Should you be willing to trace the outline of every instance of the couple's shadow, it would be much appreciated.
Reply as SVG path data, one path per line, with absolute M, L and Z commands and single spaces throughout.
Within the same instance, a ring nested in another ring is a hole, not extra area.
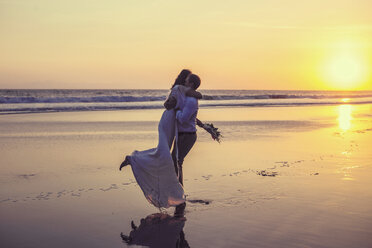
M 137 227 L 132 220 L 131 226 L 132 230 L 128 236 L 122 233 L 120 235 L 123 241 L 124 242 L 130 245 L 136 245 L 147 246 L 153 248 L 161 247 L 162 248 L 174 247 L 181 248 L 188 248 L 190 247 L 188 243 L 185 239 L 185 235 L 183 231 L 186 219 L 184 218 L 176 218 L 164 213 L 156 213 L 148 216 L 140 221 L 140 225 Z

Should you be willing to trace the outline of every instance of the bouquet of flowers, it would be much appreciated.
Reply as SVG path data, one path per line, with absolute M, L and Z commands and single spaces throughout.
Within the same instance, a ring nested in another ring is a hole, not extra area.
M 221 142 L 222 135 L 221 134 L 219 130 L 218 132 L 218 128 L 214 127 L 215 126 L 211 123 L 202 123 L 198 118 L 197 120 L 197 125 L 205 130 L 210 134 L 211 134 L 211 137 L 219 143 Z

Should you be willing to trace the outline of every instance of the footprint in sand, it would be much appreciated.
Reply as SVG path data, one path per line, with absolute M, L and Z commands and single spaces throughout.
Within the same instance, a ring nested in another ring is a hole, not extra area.
M 197 203 L 207 205 L 208 205 L 212 202 L 209 200 L 194 199 L 188 199 L 187 202 L 193 203 Z
M 281 167 L 289 167 L 289 162 L 287 161 L 278 161 L 274 163 L 282 164 L 279 166 Z
M 259 171 L 257 171 L 257 175 L 264 176 L 274 177 L 278 175 L 278 172 L 274 172 L 263 170 Z
M 22 174 L 16 175 L 19 177 L 25 179 L 31 179 L 29 178 L 33 177 L 37 175 L 34 173 L 32 174 Z
M 205 176 L 201 176 L 206 180 L 209 180 L 212 176 L 213 175 L 209 175 Z

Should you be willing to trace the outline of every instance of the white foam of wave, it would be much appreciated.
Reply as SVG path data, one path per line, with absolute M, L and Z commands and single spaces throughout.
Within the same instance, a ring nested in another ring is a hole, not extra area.
M 0 104 L 0 114 L 28 113 L 53 112 L 85 111 L 95 111 L 137 109 L 163 109 L 163 101 L 154 101 L 150 102 L 146 102 L 104 102 L 84 103 L 80 102 L 74 103 L 38 103 L 16 104 Z M 282 106 L 293 106 L 316 105 L 345 104 L 365 104 L 372 103 L 372 97 L 360 98 L 349 99 L 347 103 L 343 102 L 342 99 L 304 99 L 300 98 L 294 99 L 268 99 L 264 100 L 260 99 L 238 100 L 218 100 L 200 101 L 199 104 L 200 108 L 207 107 L 259 107 Z

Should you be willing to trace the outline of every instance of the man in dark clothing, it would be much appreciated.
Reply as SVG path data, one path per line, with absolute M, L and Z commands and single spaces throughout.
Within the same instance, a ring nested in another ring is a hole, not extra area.
M 183 163 L 184 159 L 191 149 L 195 143 L 197 138 L 196 129 L 196 119 L 198 111 L 198 100 L 193 97 L 186 96 L 184 104 L 182 109 L 177 110 L 176 114 L 176 118 L 178 129 L 178 138 L 177 142 L 178 152 L 178 158 L 177 155 L 177 151 L 175 150 L 175 146 L 173 147 L 172 156 L 174 162 L 175 170 L 179 178 L 179 182 L 183 185 Z M 186 79 L 185 86 L 192 88 L 195 90 L 200 86 L 200 78 L 194 74 L 190 74 Z M 175 216 L 183 216 L 184 211 L 186 203 L 176 206 Z M 169 101 L 168 103 L 165 104 L 171 104 Z

